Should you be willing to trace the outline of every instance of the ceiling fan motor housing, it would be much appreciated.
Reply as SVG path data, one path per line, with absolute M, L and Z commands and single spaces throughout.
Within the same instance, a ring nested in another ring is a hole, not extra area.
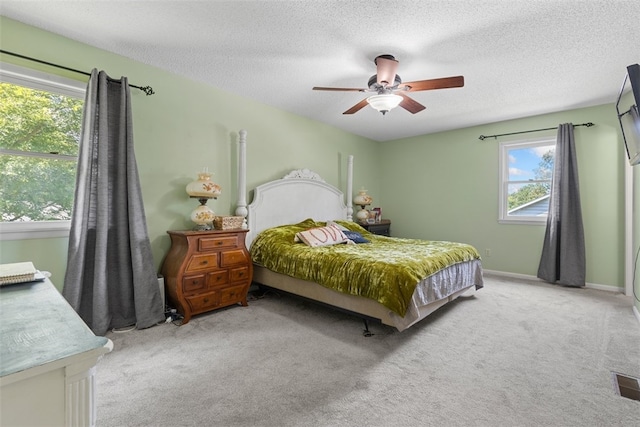
M 395 75 L 394 84 L 392 85 L 387 85 L 386 87 L 378 84 L 377 81 L 377 74 L 372 76 L 371 76 L 368 82 L 368 85 L 369 89 L 373 90 L 379 93 L 384 93 L 385 88 L 386 89 L 391 89 L 398 86 L 402 81 L 399 75 L 397 74 Z

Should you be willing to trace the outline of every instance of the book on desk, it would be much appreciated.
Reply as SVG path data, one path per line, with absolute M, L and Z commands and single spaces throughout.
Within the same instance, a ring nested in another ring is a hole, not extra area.
M 34 281 L 39 280 L 43 280 L 45 276 L 36 269 L 32 262 L 19 262 L 17 263 L 0 264 L 0 286 Z

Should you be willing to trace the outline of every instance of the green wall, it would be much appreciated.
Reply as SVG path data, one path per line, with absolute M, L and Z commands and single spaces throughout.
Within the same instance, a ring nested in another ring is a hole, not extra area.
M 219 214 L 232 214 L 234 209 L 238 130 L 247 129 L 247 188 L 282 176 L 291 169 L 304 167 L 314 170 L 332 184 L 344 189 L 346 185 L 346 156 L 354 154 L 354 191 L 364 184 L 385 216 L 392 220 L 392 233 L 396 236 L 465 241 L 474 245 L 484 254 L 486 249 L 491 249 L 491 257 L 483 256 L 484 269 L 527 275 L 536 274 L 544 226 L 498 224 L 498 142 L 492 139 L 479 141 L 477 136 L 550 127 L 565 122 L 581 123 L 591 121 L 597 125 L 591 128 L 575 128 L 587 249 L 587 282 L 622 288 L 624 271 L 623 172 L 624 153 L 613 105 L 592 107 L 381 143 L 349 134 L 336 129 L 214 88 L 216 76 L 211 76 L 212 86 L 187 79 L 147 65 L 0 17 L 0 46 L 4 49 L 82 70 L 103 69 L 113 77 L 128 76 L 131 84 L 152 86 L 157 93 L 149 97 L 132 88 L 134 119 L 135 147 L 154 258 L 158 270 L 169 245 L 166 229 L 190 229 L 189 214 L 196 204 L 185 195 L 184 188 L 202 167 L 207 166 L 223 189 L 223 195 L 209 205 Z M 67 239 L 33 239 L 0 242 L 0 263 L 32 259 L 38 268 L 52 272 L 54 281 L 60 288 L 64 275 Z M 2 55 L 0 60 L 78 79 L 84 77 Z M 539 132 L 530 137 L 545 136 Z
M 595 122 L 594 128 L 576 127 L 575 134 L 586 245 L 587 267 L 587 282 L 623 288 L 624 278 L 624 150 L 613 105 L 604 105 L 456 130 L 383 143 L 380 148 L 382 177 L 383 211 L 393 221 L 392 230 L 394 235 L 433 239 L 465 241 L 477 247 L 482 252 L 484 269 L 536 276 L 545 229 L 544 225 L 498 224 L 499 142 L 555 135 L 555 131 L 534 133 L 479 141 L 479 135 L 490 135 L 553 127 L 561 123 Z M 492 256 L 485 256 L 488 248 Z
M 374 197 L 378 196 L 379 179 L 376 142 L 270 107 L 114 54 L 82 44 L 0 16 L 0 45 L 2 49 L 80 70 L 103 69 L 112 77 L 127 76 L 131 84 L 152 86 L 157 94 L 150 96 L 132 88 L 132 101 L 135 149 L 154 259 L 158 270 L 170 243 L 165 230 L 192 228 L 189 215 L 198 202 L 187 197 L 185 187 L 205 165 L 214 174 L 213 178 L 223 189 L 222 196 L 210 202 L 210 206 L 217 214 L 231 214 L 235 211 L 237 162 L 237 139 L 239 129 L 247 129 L 247 182 L 248 188 L 282 176 L 294 168 L 308 168 L 318 173 L 330 183 L 344 189 L 346 185 L 347 155 L 354 154 L 354 181 L 366 183 Z M 0 241 L 0 263 L 32 260 L 38 269 L 51 271 L 55 285 L 61 288 L 66 267 L 66 253 L 67 239 L 32 239 L 20 241 Z M 87 77 L 0 54 L 0 60 L 80 80 Z M 212 85 L 217 79 L 211 75 Z

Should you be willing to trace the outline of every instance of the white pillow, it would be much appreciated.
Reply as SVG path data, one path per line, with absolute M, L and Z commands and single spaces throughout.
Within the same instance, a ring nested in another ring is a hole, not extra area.
M 349 229 L 333 221 L 329 220 L 326 224 L 328 226 L 334 226 L 338 228 L 343 231 L 349 231 Z
M 337 227 L 333 225 L 328 225 L 330 226 L 309 229 L 295 234 L 295 241 L 299 240 L 311 247 L 316 247 L 334 245 L 348 242 L 349 240 L 343 232 Z

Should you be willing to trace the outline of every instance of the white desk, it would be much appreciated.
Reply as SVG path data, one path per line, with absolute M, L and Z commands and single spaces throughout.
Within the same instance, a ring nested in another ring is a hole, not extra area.
M 95 366 L 101 356 L 111 351 L 114 345 L 108 338 L 95 336 L 48 279 L 44 281 L 10 285 L 0 288 L 0 426 L 94 426 L 96 422 L 95 399 Z

